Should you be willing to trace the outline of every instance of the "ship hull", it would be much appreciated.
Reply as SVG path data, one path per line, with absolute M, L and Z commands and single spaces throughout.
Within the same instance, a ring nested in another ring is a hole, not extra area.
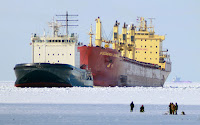
M 91 87 L 93 86 L 93 82 L 91 80 L 89 81 L 86 80 L 81 78 L 81 76 L 84 71 L 80 69 L 80 70 L 70 65 L 66 64 L 58 64 L 40 63 L 30 63 L 26 64 L 17 64 L 14 69 L 15 70 L 16 78 L 17 78 L 15 84 L 16 87 L 71 87 L 75 86 L 86 87 Z M 84 83 L 88 82 L 87 83 L 87 84 Z
M 128 86 L 130 87 L 135 86 L 152 87 L 163 87 L 164 84 L 167 78 L 170 73 L 169 71 L 160 70 L 160 69 L 153 66 L 143 66 L 145 65 L 141 63 L 137 64 L 139 62 L 124 60 L 122 62 L 122 66 L 124 70 L 122 70 L 121 74 L 124 74 L 121 76 L 125 76 L 125 81 L 121 82 L 121 80 L 118 81 L 119 86 Z
M 86 65 L 89 70 L 93 73 L 94 83 L 95 86 L 106 86 L 104 87 L 111 86 L 124 86 L 131 87 L 135 86 L 154 87 L 162 87 L 164 84 L 170 72 L 171 71 L 164 71 L 159 69 L 159 67 L 155 67 L 154 65 L 147 64 L 126 58 L 124 58 L 120 57 L 120 53 L 115 50 L 109 48 L 93 47 L 85 46 L 81 46 L 83 47 L 79 47 L 80 53 L 80 65 Z
M 83 47 L 79 47 L 80 53 L 80 65 L 86 65 L 89 70 L 91 70 L 93 77 L 95 86 L 106 86 L 104 87 L 113 86 L 117 86 L 120 67 L 119 65 L 120 59 L 117 57 L 119 56 L 117 51 L 110 49 L 104 49 L 100 47 L 93 47 L 81 46 Z M 110 54 L 112 55 L 109 55 Z

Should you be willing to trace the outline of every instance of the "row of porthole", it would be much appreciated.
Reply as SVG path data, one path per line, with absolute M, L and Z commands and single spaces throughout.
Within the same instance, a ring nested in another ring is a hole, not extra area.
M 152 54 L 152 52 L 149 53 Z M 146 51 L 145 52 L 146 54 Z M 157 55 L 157 52 L 156 53 Z
M 73 40 L 47 40 L 47 42 L 76 42 Z
M 48 59 L 48 64 L 50 62 Z M 59 59 L 58 62 L 59 64 Z
M 149 47 L 152 48 L 152 46 Z M 141 47 L 142 49 L 142 46 Z M 146 46 L 145 47 L 146 49 Z M 156 47 L 157 49 L 157 46 Z
M 136 53 L 140 53 L 140 51 L 136 51 Z M 149 53 L 152 54 L 152 52 Z M 146 54 L 146 51 L 145 52 Z M 156 53 L 157 55 L 157 52 Z
M 149 33 L 135 33 L 135 35 L 153 35 L 153 33 L 147 34 Z M 127 35 L 130 35 L 130 33 L 127 33 Z
M 144 41 L 148 41 L 146 39 Z M 142 38 L 141 41 L 143 41 L 143 40 Z M 151 41 L 152 41 L 152 40 L 151 39 Z M 156 41 L 157 41 L 157 40 L 156 39 Z
M 147 59 L 145 58 L 144 58 L 145 60 Z M 157 60 L 157 58 L 154 59 Z M 152 59 L 151 57 L 150 60 Z
M 148 58 L 143 58 L 146 60 Z M 152 58 L 149 59 L 152 60 Z M 157 58 L 154 59 L 157 60 Z M 137 59 L 136 57 L 135 59 Z
M 75 42 L 75 40 L 46 40 L 46 42 L 70 42 L 68 43 L 72 42 Z M 44 42 L 44 40 L 34 40 L 36 41 L 32 41 L 35 42 Z
M 149 33 L 135 33 L 135 35 L 155 35 L 153 33 L 147 34 Z M 127 35 L 130 35 L 130 33 L 127 33 Z

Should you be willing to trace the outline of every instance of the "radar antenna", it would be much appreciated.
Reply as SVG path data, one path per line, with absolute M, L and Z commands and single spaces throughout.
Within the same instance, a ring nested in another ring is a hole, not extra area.
M 62 25 L 56 21 L 57 22 L 54 22 L 54 18 L 53 17 L 53 22 L 49 22 L 48 25 L 49 23 L 49 27 L 52 27 L 53 35 L 54 37 L 58 35 L 58 33 L 59 29 Z

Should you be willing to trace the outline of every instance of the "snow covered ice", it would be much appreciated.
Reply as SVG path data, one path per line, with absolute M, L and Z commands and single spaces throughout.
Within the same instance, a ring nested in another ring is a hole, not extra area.
M 171 124 L 187 124 L 200 125 L 200 83 L 166 83 L 164 87 L 151 87 L 147 88 L 143 87 L 107 87 L 85 88 L 78 87 L 68 88 L 18 88 L 14 87 L 14 82 L 0 82 L 0 125 L 12 124 L 31 125 L 42 124 L 40 125 L 49 124 L 64 124 L 62 125 L 71 124 L 88 124 L 92 125 L 94 124 L 103 125 L 101 124 L 119 125 L 123 124 L 126 125 L 135 123 L 136 124 L 162 124 L 166 125 Z M 177 102 L 179 106 L 178 115 L 165 115 L 168 111 L 168 106 L 170 102 Z M 130 112 L 130 102 L 133 101 L 135 105 L 134 111 Z M 139 113 L 139 106 L 144 105 L 145 109 L 144 113 Z M 183 110 L 187 115 L 180 115 Z

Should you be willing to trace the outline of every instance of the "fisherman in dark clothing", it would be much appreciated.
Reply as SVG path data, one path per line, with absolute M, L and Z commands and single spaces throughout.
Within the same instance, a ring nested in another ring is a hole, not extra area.
M 130 105 L 130 112 L 133 112 L 134 105 L 133 100 Z
M 177 115 L 178 105 L 179 104 L 175 103 L 175 115 Z
M 144 112 L 144 107 L 143 104 L 140 108 L 140 112 Z
M 169 105 L 169 113 L 172 114 L 171 106 L 172 104 L 171 102 Z

